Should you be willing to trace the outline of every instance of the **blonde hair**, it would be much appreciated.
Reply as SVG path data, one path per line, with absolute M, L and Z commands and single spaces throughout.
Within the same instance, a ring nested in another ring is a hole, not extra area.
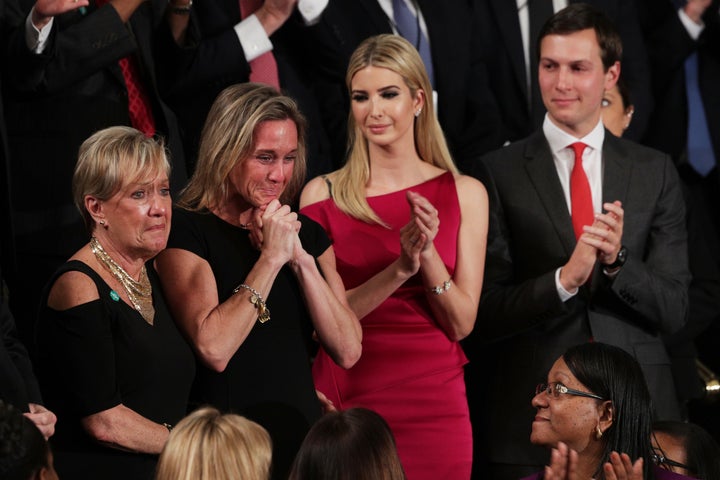
M 435 115 L 432 97 L 432 88 L 421 57 L 413 45 L 398 35 L 384 34 L 368 38 L 360 44 L 351 57 L 346 76 L 347 91 L 352 91 L 352 80 L 357 72 L 369 66 L 384 68 L 392 71 L 401 76 L 413 97 L 421 90 L 426 93 L 425 105 L 415 121 L 414 130 L 415 147 L 420 158 L 426 162 L 454 173 L 458 172 L 450 154 L 444 135 Z M 353 217 L 369 223 L 385 224 L 369 205 L 365 195 L 365 188 L 370 177 L 370 164 L 368 143 L 355 121 L 351 111 L 348 123 L 348 138 L 349 154 L 345 166 L 332 174 L 333 187 L 333 198 L 340 210 Z
M 155 480 L 267 480 L 270 474 L 272 450 L 271 440 L 267 431 L 260 425 L 236 414 L 222 414 L 214 407 L 202 407 L 181 420 L 172 431 L 159 459 Z
M 280 201 L 285 204 L 292 203 L 303 184 L 306 168 L 306 150 L 305 146 L 306 130 L 305 120 L 294 100 L 281 94 L 271 86 L 255 83 L 244 83 L 231 86 L 222 91 L 213 103 L 202 131 L 197 164 L 194 173 L 185 188 L 181 193 L 178 205 L 189 210 L 197 211 L 216 208 L 222 204 L 227 197 L 229 173 L 238 163 L 245 161 L 252 154 L 254 146 L 254 133 L 262 122 L 277 120 L 292 120 L 297 127 L 298 141 L 298 150 L 292 176 L 280 197 Z
M 84 198 L 89 195 L 106 202 L 126 185 L 155 177 L 161 173 L 170 174 L 170 165 L 162 139 L 148 137 L 134 128 L 123 126 L 115 126 L 98 131 L 85 140 L 80 147 L 78 159 L 74 172 L 72 184 L 72 191 L 74 203 L 82 215 L 87 229 L 91 234 L 95 226 L 90 214 L 85 207 Z

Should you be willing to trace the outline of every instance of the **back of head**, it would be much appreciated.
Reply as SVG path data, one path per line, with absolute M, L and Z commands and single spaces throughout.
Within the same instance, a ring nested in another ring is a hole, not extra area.
M 632 355 L 618 347 L 601 343 L 594 342 L 581 344 L 570 348 L 563 354 L 563 358 L 573 375 L 592 392 L 612 402 L 613 416 L 613 423 L 605 432 L 603 437 L 605 444 L 601 465 L 609 460 L 610 453 L 614 451 L 627 453 L 633 460 L 644 457 L 645 478 L 649 478 L 651 447 L 650 438 L 653 413 L 650 394 L 641 367 Z
M 49 466 L 49 447 L 42 434 L 35 425 L 18 410 L 11 405 L 0 401 L 0 477 L 4 480 L 27 480 L 31 478 L 41 469 Z
M 280 198 L 281 203 L 292 203 L 303 184 L 306 171 L 306 122 L 295 101 L 267 85 L 256 83 L 242 83 L 228 87 L 219 94 L 210 109 L 202 131 L 196 168 L 187 186 L 181 194 L 179 203 L 182 207 L 194 210 L 211 209 L 216 207 L 224 201 L 227 186 L 226 179 L 235 165 L 240 161 L 244 161 L 252 152 L 254 144 L 254 134 L 259 125 L 264 121 L 291 120 L 296 124 L 298 136 L 298 150 L 292 176 Z
M 269 434 L 263 427 L 243 417 L 233 414 L 221 414 L 217 409 L 210 407 L 203 407 L 190 414 L 178 423 L 171 433 L 158 462 L 156 480 L 267 480 L 270 474 L 272 446 Z
M 605 71 L 616 62 L 620 61 L 622 57 L 622 40 L 617 30 L 612 22 L 604 13 L 585 3 L 574 3 L 554 14 L 543 26 L 539 33 L 537 48 L 538 55 L 541 54 L 540 46 L 543 38 L 549 35 L 567 35 L 584 30 L 591 29 L 595 31 Z
M 690 468 L 694 477 L 705 480 L 720 479 L 720 446 L 706 430 L 695 424 L 676 421 L 660 421 L 653 424 L 653 431 L 664 433 L 680 441 L 684 447 L 686 454 L 685 464 Z
M 388 425 L 382 417 L 373 411 L 361 408 L 352 408 L 347 410 L 329 413 L 322 417 L 309 431 L 296 457 L 290 476 L 290 480 L 405 480 L 405 475 L 398 456 L 394 439 Z

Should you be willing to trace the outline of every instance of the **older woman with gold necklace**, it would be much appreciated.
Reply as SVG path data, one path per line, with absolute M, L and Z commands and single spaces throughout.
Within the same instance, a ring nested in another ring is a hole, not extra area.
M 97 132 L 82 144 L 73 179 L 73 196 L 91 235 L 90 242 L 73 255 L 52 277 L 42 303 L 37 331 L 40 381 L 47 402 L 59 417 L 54 443 L 56 468 L 61 478 L 84 479 L 135 479 L 152 478 L 157 458 L 165 443 L 172 425 L 184 416 L 195 367 L 192 351 L 169 315 L 150 260 L 165 247 L 169 233 L 172 207 L 168 183 L 169 165 L 162 144 L 129 127 L 113 127 Z

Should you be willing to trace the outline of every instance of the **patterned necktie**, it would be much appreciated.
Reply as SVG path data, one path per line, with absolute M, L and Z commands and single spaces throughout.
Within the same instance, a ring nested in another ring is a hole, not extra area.
M 716 161 L 713 150 L 704 106 L 699 87 L 698 70 L 698 53 L 694 53 L 684 61 L 688 110 L 687 155 L 689 163 L 703 178 L 714 168 Z
M 263 54 L 249 62 L 251 69 L 249 80 L 253 82 L 263 83 L 272 86 L 280 91 L 280 85 L 277 64 L 272 51 Z M 255 12 L 262 6 L 262 0 L 239 0 L 241 16 L 243 19 Z
M 155 124 L 151 103 L 141 76 L 137 57 L 134 53 L 118 60 L 118 64 L 122 72 L 126 87 L 128 96 L 128 110 L 130 122 L 133 127 L 142 132 L 147 136 L 152 137 L 156 133 Z M 108 0 L 97 0 L 95 5 L 99 8 L 108 3 Z
M 435 87 L 433 66 L 429 42 L 427 37 L 420 27 L 419 19 L 414 12 L 410 10 L 404 0 L 392 0 L 394 23 L 398 33 L 416 47 L 422 59 L 432 86 Z
M 571 213 L 573 228 L 577 240 L 583 233 L 583 226 L 588 225 L 592 225 L 594 221 L 592 198 L 589 182 L 583 167 L 582 156 L 587 145 L 581 142 L 577 142 L 568 146 L 574 150 L 575 160 L 570 179 Z

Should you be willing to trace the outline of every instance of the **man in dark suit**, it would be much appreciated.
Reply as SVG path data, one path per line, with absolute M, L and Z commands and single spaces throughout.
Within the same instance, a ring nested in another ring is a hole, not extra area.
M 71 181 L 80 144 L 95 131 L 113 125 L 136 125 L 130 105 L 130 91 L 119 59 L 133 57 L 135 90 L 142 89 L 153 119 L 153 130 L 166 139 L 172 164 L 171 187 L 176 191 L 183 187 L 187 177 L 177 123 L 174 115 L 160 99 L 156 89 L 152 42 L 157 23 L 163 19 L 167 1 L 112 0 L 108 3 L 92 0 L 89 5 L 56 16 L 48 26 L 52 13 L 46 2 L 36 2 L 31 17 L 35 28 L 43 26 L 51 28 L 46 46 L 29 45 L 24 41 L 14 43 L 9 58 L 4 94 L 8 132 L 12 200 L 18 273 L 7 278 L 12 294 L 13 309 L 24 341 L 31 339 L 30 324 L 35 317 L 42 288 L 54 270 L 89 240 L 81 216 L 72 203 Z M 29 0 L 18 0 L 26 17 L 33 7 Z
M 537 383 L 543 381 L 553 362 L 571 345 L 594 340 L 619 346 L 635 356 L 643 368 L 659 418 L 679 418 L 669 362 L 660 334 L 676 330 L 685 323 L 689 279 L 683 198 L 676 171 L 669 156 L 613 136 L 602 127 L 601 116 L 603 92 L 614 85 L 620 72 L 620 37 L 605 15 L 584 4 L 576 4 L 557 12 L 540 31 L 539 86 L 548 113 L 541 129 L 526 139 L 486 156 L 474 174 L 486 184 L 490 199 L 490 221 L 484 285 L 475 331 L 464 345 L 472 363 L 466 380 L 479 451 L 487 456 L 491 465 L 476 478 L 516 479 L 541 469 L 549 453 L 528 443 L 534 414 L 530 402 Z
M 490 94 L 484 62 L 484 55 L 477 32 L 479 21 L 471 1 L 467 0 L 402 0 L 418 14 L 417 21 L 429 44 L 434 75 L 434 89 L 437 94 L 437 114 L 455 161 L 464 171 L 481 155 L 502 145 L 498 107 Z M 308 60 L 312 62 L 312 82 L 325 126 L 333 143 L 333 155 L 336 169 L 344 164 L 347 136 L 347 120 L 350 104 L 345 79 L 349 58 L 360 43 L 370 36 L 385 33 L 399 33 L 391 0 L 330 0 L 317 23 L 309 29 L 311 41 L 308 45 Z M 418 41 L 416 37 L 407 39 L 417 46 Z
M 531 38 L 536 31 L 533 27 L 533 10 L 539 4 L 548 3 L 546 15 L 537 20 L 544 22 L 553 12 L 554 6 L 585 2 L 606 13 L 615 24 L 623 40 L 623 75 L 630 90 L 632 102 L 635 106 L 633 121 L 625 136 L 634 140 L 640 139 L 650 116 L 653 102 L 650 92 L 650 80 L 647 57 L 635 9 L 634 0 L 569 0 L 562 2 L 547 0 L 534 0 L 518 2 L 505 0 L 476 0 L 482 24 L 477 33 L 489 48 L 490 56 L 487 60 L 492 92 L 502 108 L 501 112 L 504 131 L 504 140 L 511 141 L 522 139 L 541 126 L 545 111 L 538 91 L 531 93 L 536 84 L 531 77 L 537 76 L 536 65 L 532 60 L 535 48 L 535 38 Z M 524 15 L 523 24 L 528 40 L 524 40 L 520 19 L 520 15 Z
M 679 332 L 666 339 L 673 363 L 678 394 L 683 402 L 705 396 L 705 386 L 699 379 L 695 362 L 697 355 L 717 372 L 720 368 L 716 353 L 720 329 L 720 170 L 717 163 L 720 159 L 720 17 L 720 0 L 695 0 L 686 2 L 639 0 L 638 4 L 650 59 L 654 97 L 658 99 L 644 142 L 671 155 L 679 171 L 687 197 L 690 264 L 693 280 L 691 286 L 688 324 Z M 695 409 L 702 417 L 694 419 L 716 435 L 720 435 L 720 420 L 714 411 L 705 418 L 705 404 L 693 403 L 690 410 L 691 420 Z M 691 146 L 690 133 L 698 133 L 704 129 L 708 134 L 701 148 Z M 697 102 L 688 101 L 693 95 L 687 87 L 694 88 Z

